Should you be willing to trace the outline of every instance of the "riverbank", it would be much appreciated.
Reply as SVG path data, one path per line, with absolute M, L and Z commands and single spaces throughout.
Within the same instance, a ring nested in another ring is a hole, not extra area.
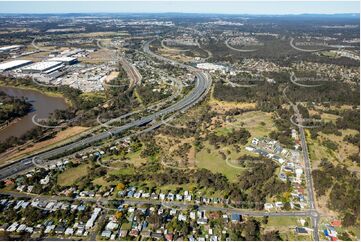
M 7 128 L 7 127 L 17 123 L 20 119 L 21 121 L 21 118 L 16 118 L 14 119 L 9 122 L 4 124 L 0 124 L 0 131 L 1 131 Z
M 0 90 L 9 96 L 20 99 L 25 98 L 26 102 L 32 104 L 32 109 L 25 115 L 21 117 L 15 122 L 10 122 L 0 130 L 0 141 L 3 142 L 8 138 L 12 136 L 23 139 L 28 139 L 30 134 L 30 136 L 35 135 L 35 133 L 28 132 L 31 131 L 38 125 L 33 121 L 35 115 L 38 120 L 49 120 L 52 114 L 57 110 L 65 110 L 69 108 L 69 106 L 64 98 L 58 95 L 47 95 L 46 93 L 30 88 L 24 88 L 17 86 L 12 86 L 8 85 L 6 86 L 0 86 Z M 23 140 L 19 142 L 21 143 L 25 142 Z M 1 147 L 4 149 L 4 146 Z
M 46 149 L 53 146 L 61 145 L 61 143 L 65 140 L 69 139 L 89 129 L 89 127 L 75 126 L 71 127 L 69 127 L 57 133 L 53 138 L 35 143 L 31 143 L 33 144 L 27 143 L 25 146 L 27 147 L 22 147 L 21 149 L 15 148 L 2 154 L 0 154 L 0 166 L 7 165 L 10 161 L 14 160 L 19 159 L 22 157 L 27 156 L 31 154 L 36 152 L 40 152 L 41 150 Z
M 5 88 L 9 87 L 22 89 L 23 90 L 27 90 L 36 91 L 40 93 L 48 96 L 53 97 L 63 98 L 68 106 L 70 107 L 74 107 L 74 104 L 67 98 L 62 93 L 55 91 L 44 90 L 43 88 L 39 87 L 38 88 L 33 86 L 23 85 L 18 83 L 14 83 L 17 85 L 12 85 L 11 83 L 5 82 L 1 80 L 0 81 L 0 87 L 4 87 Z

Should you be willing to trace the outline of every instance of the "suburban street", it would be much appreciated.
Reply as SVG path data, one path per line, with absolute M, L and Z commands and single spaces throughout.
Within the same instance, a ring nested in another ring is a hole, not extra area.
M 19 198 L 23 198 L 36 199 L 40 201 L 72 201 L 79 200 L 84 202 L 88 202 L 101 203 L 103 208 L 108 204 L 114 201 L 121 201 L 125 204 L 132 205 L 159 205 L 167 207 L 177 207 L 181 209 L 185 209 L 191 206 L 197 205 L 196 203 L 173 201 L 163 201 L 147 199 L 133 199 L 121 198 L 118 200 L 110 198 L 81 197 L 75 198 L 68 197 L 64 196 L 51 196 L 31 194 L 26 193 L 12 192 L 0 192 L 1 195 L 9 195 L 13 197 Z M 232 208 L 223 207 L 219 205 L 199 205 L 197 210 L 214 211 L 220 211 L 228 213 L 236 213 L 240 214 L 244 216 L 274 216 L 278 217 L 285 216 L 289 216 L 312 217 L 312 210 L 296 211 L 286 211 L 272 212 L 252 210 Z
M 298 125 L 301 140 L 301 144 L 303 157 L 305 164 L 305 170 L 306 180 L 307 184 L 308 198 L 310 209 L 310 213 L 312 220 L 314 231 L 313 235 L 314 239 L 314 240 L 319 241 L 318 226 L 319 218 L 319 214 L 316 209 L 315 204 L 314 192 L 313 190 L 312 169 L 311 162 L 310 162 L 308 149 L 306 141 L 304 129 L 302 125 L 300 125 L 299 127 Z M 302 120 L 302 116 L 299 111 L 297 105 L 292 103 L 292 107 L 298 120 Z

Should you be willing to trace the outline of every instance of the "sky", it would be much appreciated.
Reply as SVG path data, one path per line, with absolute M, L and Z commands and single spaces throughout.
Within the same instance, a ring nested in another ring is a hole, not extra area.
M 178 0 L 174 1 L 139 1 L 135 0 L 131 1 L 42 1 L 6 1 L 0 0 L 0 13 L 101 13 L 158 13 L 171 12 L 194 13 L 210 13 L 233 14 L 293 14 L 314 13 L 323 14 L 346 13 L 359 13 L 360 5 L 359 1 L 273 1 L 269 0 L 259 1 L 216 1 L 212 0 L 190 1 L 191 0 L 182 1 Z

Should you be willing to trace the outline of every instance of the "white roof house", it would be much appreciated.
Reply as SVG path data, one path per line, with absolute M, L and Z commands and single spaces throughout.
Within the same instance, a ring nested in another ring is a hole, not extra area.
M 264 205 L 264 209 L 267 210 L 272 209 L 273 208 L 273 204 L 271 203 L 265 203 Z

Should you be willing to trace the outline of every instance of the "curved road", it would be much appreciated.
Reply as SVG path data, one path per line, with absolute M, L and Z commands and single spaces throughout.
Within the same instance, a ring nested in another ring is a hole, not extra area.
M 70 152 L 80 148 L 88 147 L 92 144 L 119 134 L 129 129 L 137 127 L 151 122 L 164 115 L 179 111 L 183 111 L 194 105 L 198 101 L 208 92 L 211 82 L 206 74 L 195 68 L 160 56 L 154 53 L 149 50 L 149 43 L 152 41 L 148 41 L 144 46 L 144 51 L 156 58 L 176 66 L 187 69 L 196 75 L 196 81 L 195 88 L 178 102 L 164 109 L 147 116 L 126 124 L 120 127 L 114 128 L 108 131 L 103 132 L 90 137 L 87 137 L 83 139 L 42 153 L 36 156 L 37 160 L 41 160 L 46 162 L 46 160 L 66 152 Z M 7 166 L 0 169 L 0 179 L 2 179 L 13 176 L 30 168 L 34 165 L 32 161 L 35 155 L 33 155 L 15 162 Z
M 240 49 L 233 47 L 230 45 L 229 46 L 229 42 L 230 38 L 228 38 L 225 42 L 225 44 L 228 48 L 233 50 L 235 51 L 247 53 L 250 52 L 254 52 L 258 50 L 259 49 Z

